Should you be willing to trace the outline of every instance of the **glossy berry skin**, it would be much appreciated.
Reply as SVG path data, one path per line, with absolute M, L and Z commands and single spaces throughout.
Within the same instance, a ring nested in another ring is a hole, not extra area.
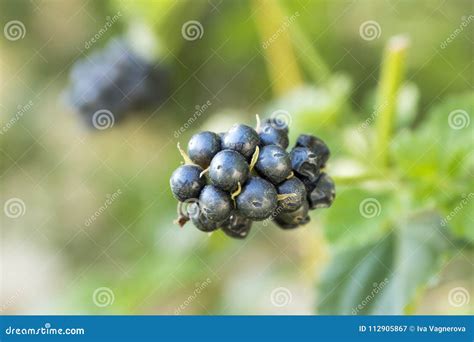
M 320 173 L 320 166 L 318 156 L 314 153 L 308 148 L 304 147 L 296 147 L 290 152 L 290 157 L 293 170 L 299 175 L 308 178 L 311 182 L 316 181 Z
M 215 155 L 211 162 L 209 172 L 209 177 L 212 184 L 226 191 L 233 191 L 238 187 L 238 183 L 244 184 L 248 177 L 249 171 L 249 165 L 243 156 L 237 152 L 232 150 L 223 150 Z
M 215 133 L 207 131 L 203 131 L 192 136 L 188 144 L 188 154 L 191 160 L 196 164 L 200 166 L 204 169 L 208 167 L 212 159 L 221 149 L 221 140 L 219 136 Z
M 248 160 L 250 159 L 255 151 L 255 148 L 259 145 L 260 139 L 258 133 L 252 128 L 248 126 L 241 124 L 237 124 L 232 127 L 226 134 L 222 140 L 222 149 L 228 149 L 235 150 L 241 154 Z
M 288 134 L 283 130 L 277 129 L 270 124 L 266 124 L 259 130 L 260 146 L 273 145 L 277 145 L 285 149 L 289 146 L 289 141 Z
M 200 193 L 202 189 L 206 184 L 204 177 L 200 177 L 200 173 L 204 170 L 200 167 L 195 165 L 182 165 L 174 171 L 171 177 L 170 182 L 170 186 L 173 194 L 176 199 L 182 202 L 194 198 L 198 198 Z
M 192 203 L 188 208 L 188 213 L 191 220 L 195 227 L 200 230 L 206 232 L 211 232 L 219 229 L 222 223 L 209 220 L 202 212 L 199 207 L 198 203 Z
M 296 210 L 290 212 L 284 211 L 280 212 L 274 219 L 275 223 L 282 229 L 291 229 L 296 228 L 309 222 L 310 218 L 308 214 L 309 207 L 307 201 L 305 200 L 300 207 Z
M 250 231 L 252 224 L 252 220 L 249 219 L 240 214 L 238 211 L 234 211 L 229 218 L 222 227 L 222 231 L 227 235 L 233 238 L 239 239 L 243 239 L 247 237 Z
M 284 132 L 287 134 L 289 133 L 289 129 L 287 124 L 285 122 L 281 122 L 275 118 L 267 118 L 262 121 L 261 126 L 271 125 L 272 127 L 276 129 Z
M 329 208 L 332 204 L 335 198 L 335 185 L 332 179 L 326 173 L 322 173 L 316 183 L 306 185 L 307 191 L 308 192 L 307 197 L 309 204 L 310 209 Z
M 295 147 L 305 147 L 310 149 L 317 156 L 320 167 L 324 167 L 330 155 L 330 151 L 327 145 L 319 138 L 311 135 L 303 134 L 298 137 Z
M 236 199 L 236 205 L 238 210 L 244 217 L 258 221 L 263 220 L 269 217 L 275 209 L 277 205 L 277 193 L 275 187 L 269 182 L 259 177 L 251 177 L 243 187 L 241 192 Z
M 279 201 L 279 206 L 285 211 L 293 211 L 299 208 L 303 203 L 306 199 L 306 189 L 305 185 L 301 180 L 296 177 L 293 177 L 287 180 L 276 186 L 278 194 L 293 194 L 295 195 Z
M 202 214 L 204 214 L 208 220 L 216 222 L 221 222 L 227 219 L 230 215 L 232 209 L 232 205 L 230 195 L 222 190 L 218 188 L 213 185 L 206 185 L 202 190 L 199 197 L 199 206 Z
M 280 147 L 276 145 L 269 145 L 261 148 L 255 168 L 262 176 L 274 184 L 277 184 L 283 181 L 290 175 L 292 170 L 292 166 L 290 158 L 288 154 L 285 150 Z

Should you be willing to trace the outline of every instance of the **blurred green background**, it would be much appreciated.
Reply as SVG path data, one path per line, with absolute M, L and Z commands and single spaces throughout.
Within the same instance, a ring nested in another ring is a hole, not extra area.
M 274 1 L 243 0 L 231 1 L 83 1 L 1 0 L 1 120 L 0 148 L 1 236 L 1 313 L 16 314 L 409 314 L 474 314 L 473 141 L 474 13 L 472 0 L 364 1 L 320 0 Z M 232 240 L 220 232 L 205 234 L 188 225 L 181 229 L 172 223 L 176 216 L 176 203 L 169 189 L 169 176 L 181 160 L 175 144 L 186 145 L 191 135 L 205 129 L 224 131 L 237 121 L 254 126 L 256 112 L 263 118 L 278 109 L 289 113 L 292 142 L 299 133 L 312 133 L 326 140 L 333 153 L 327 170 L 336 180 L 337 195 L 333 207 L 311 212 L 312 223 L 293 231 L 283 231 L 272 225 L 257 224 L 245 241 Z M 62 99 L 72 64 L 118 35 L 126 35 L 137 49 L 170 70 L 170 93 L 161 105 L 128 115 L 127 119 L 104 131 L 88 130 Z M 202 25 L 202 37 L 186 41 L 180 29 L 191 19 Z M 120 18 L 87 50 L 84 45 L 118 12 Z M 177 139 L 175 134 L 206 102 L 211 104 Z M 8 39 L 6 27 L 13 20 L 21 22 L 19 39 Z M 19 214 L 9 212 L 12 198 L 17 201 Z M 96 221 L 88 223 L 89 218 L 99 211 Z

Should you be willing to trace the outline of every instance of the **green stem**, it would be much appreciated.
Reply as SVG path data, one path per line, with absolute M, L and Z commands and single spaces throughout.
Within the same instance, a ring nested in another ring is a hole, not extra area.
M 305 31 L 301 29 L 301 28 L 297 20 L 290 24 L 289 29 L 293 44 L 298 55 L 304 66 L 310 74 L 313 82 L 318 83 L 326 81 L 330 75 L 330 70 L 326 63 L 312 43 Z M 292 17 L 287 13 L 290 13 L 281 1 L 274 1 L 280 5 L 283 12 L 286 17 Z M 297 11 L 293 15 L 299 18 L 299 12 Z
M 269 73 L 274 91 L 278 95 L 282 95 L 298 87 L 302 84 L 302 80 L 296 57 L 294 53 L 289 33 L 286 28 L 289 23 L 277 1 L 273 0 L 253 0 L 255 11 L 255 22 L 259 30 L 264 51 L 266 56 Z
M 392 136 L 395 117 L 395 110 L 396 100 L 399 88 L 402 81 L 405 67 L 405 63 L 406 51 L 409 45 L 407 37 L 401 36 L 397 36 L 390 39 L 386 49 L 382 67 L 380 79 L 377 90 L 376 103 L 374 112 L 377 116 L 376 121 L 376 139 L 374 143 L 375 155 L 377 163 L 380 167 L 388 167 L 388 151 Z

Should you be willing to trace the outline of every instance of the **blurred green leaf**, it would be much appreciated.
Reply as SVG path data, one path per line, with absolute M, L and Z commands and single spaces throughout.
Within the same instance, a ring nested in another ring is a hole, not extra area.
M 467 195 L 473 192 L 472 181 L 472 176 L 474 169 L 474 159 L 472 155 L 474 144 L 473 132 L 471 126 L 473 119 L 474 95 L 472 92 L 451 97 L 434 108 L 429 114 L 427 119 L 418 129 L 411 131 L 406 130 L 400 133 L 393 144 L 393 160 L 402 176 L 411 182 L 418 203 L 435 201 L 445 215 L 456 212 L 449 224 L 453 231 L 460 236 L 472 239 L 474 234 L 467 228 L 472 226 L 472 212 L 467 205 L 472 206 L 471 200 L 467 201 L 465 210 L 457 210 Z
M 338 193 L 333 205 L 324 217 L 324 229 L 326 237 L 330 243 L 334 244 L 352 246 L 359 246 L 378 239 L 385 230 L 390 222 L 394 212 L 394 198 L 389 192 L 385 191 L 374 193 L 375 192 L 356 188 L 343 190 Z
M 352 83 L 349 77 L 340 74 L 332 76 L 322 87 L 306 86 L 297 89 L 271 103 L 265 112 L 264 117 L 269 117 L 273 115 L 282 115 L 284 119 L 289 121 L 291 138 L 295 138 L 298 133 L 305 132 L 312 132 L 316 133 L 322 129 L 334 125 L 338 117 L 346 108 L 352 87 Z
M 439 216 L 431 212 L 425 212 L 405 222 L 401 222 L 389 233 L 376 242 L 362 247 L 343 250 L 336 253 L 323 276 L 319 288 L 319 298 L 317 304 L 317 309 L 320 314 L 402 314 L 406 306 L 413 298 L 419 288 L 424 286 L 438 269 L 449 244 L 444 234 Z

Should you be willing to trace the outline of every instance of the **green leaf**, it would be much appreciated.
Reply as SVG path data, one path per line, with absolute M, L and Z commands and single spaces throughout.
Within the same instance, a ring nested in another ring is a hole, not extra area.
M 323 225 L 326 237 L 330 243 L 334 244 L 351 246 L 362 245 L 379 238 L 384 232 L 384 228 L 387 228 L 392 216 L 395 212 L 393 195 L 386 191 L 372 192 L 361 189 L 354 188 L 352 189 L 344 189 L 336 192 L 336 198 L 332 207 L 325 213 Z
M 410 181 L 413 187 L 418 203 L 432 201 L 440 208 L 445 216 L 456 210 L 457 215 L 447 223 L 458 236 L 473 240 L 474 235 L 471 231 L 473 217 L 472 210 L 465 210 L 457 211 L 456 207 L 460 205 L 465 197 L 474 191 L 472 184 L 472 175 L 474 171 L 474 155 L 472 151 L 474 147 L 473 129 L 474 93 L 470 92 L 451 97 L 434 108 L 420 127 L 413 131 L 405 130 L 399 134 L 392 145 L 392 158 L 399 174 L 404 178 Z M 468 204 L 472 206 L 471 199 Z
M 406 176 L 418 179 L 422 181 L 426 180 L 426 172 L 432 177 L 454 178 L 460 176 L 465 176 L 472 172 L 472 160 L 469 155 L 474 146 L 472 126 L 474 107 L 474 93 L 470 92 L 450 98 L 433 109 L 419 129 L 412 131 L 403 131 L 396 139 L 392 150 L 394 162 Z M 429 178 L 433 181 L 438 181 L 438 179 Z
M 319 297 L 317 301 L 317 309 L 320 314 L 402 314 L 419 289 L 425 287 L 430 278 L 439 270 L 444 254 L 450 245 L 443 230 L 439 216 L 431 212 L 426 212 L 407 221 L 399 223 L 392 231 L 374 243 L 362 247 L 343 250 L 336 253 L 323 275 L 319 288 Z

